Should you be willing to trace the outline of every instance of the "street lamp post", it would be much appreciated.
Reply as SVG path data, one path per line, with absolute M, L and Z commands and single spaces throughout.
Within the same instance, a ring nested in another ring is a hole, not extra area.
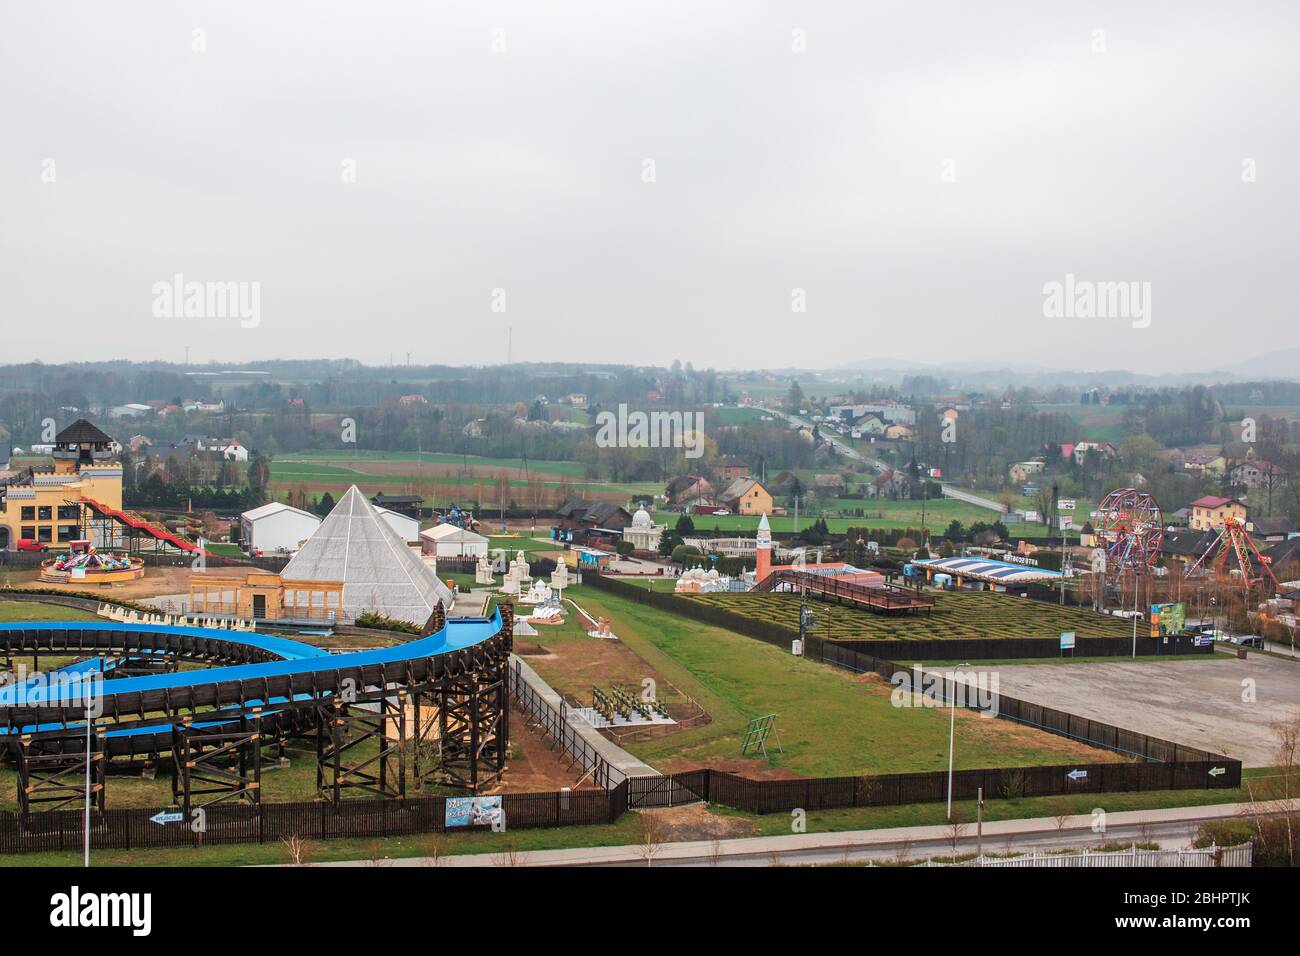
M 968 663 L 958 664 L 954 669 L 951 690 L 950 726 L 950 739 L 947 796 L 947 819 L 951 821 L 955 741 L 955 723 L 956 687 L 957 683 L 954 672 L 961 667 L 969 667 Z

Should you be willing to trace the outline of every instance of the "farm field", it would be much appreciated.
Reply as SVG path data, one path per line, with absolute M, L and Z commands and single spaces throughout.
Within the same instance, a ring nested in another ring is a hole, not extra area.
M 587 497 L 622 502 L 635 494 L 653 494 L 663 491 L 658 482 L 604 482 L 584 479 L 582 466 L 574 462 L 529 462 L 526 478 L 522 461 L 426 453 L 418 457 L 412 453 L 360 453 L 355 457 L 341 452 L 324 455 L 296 455 L 274 459 L 271 463 L 271 490 L 285 492 L 303 487 L 313 496 L 328 491 L 336 497 L 354 483 L 366 492 L 409 493 L 419 487 L 430 505 L 445 505 L 454 497 L 482 500 L 490 513 L 498 493 L 494 482 L 504 475 L 509 481 L 511 498 L 521 506 L 550 507 L 561 497 L 580 492 Z
M 642 670 L 632 669 L 624 679 L 638 683 L 641 676 L 657 675 L 701 705 L 712 718 L 707 724 L 649 739 L 624 742 L 630 751 L 660 769 L 670 771 L 710 765 L 781 775 L 829 775 L 936 770 L 947 766 L 948 714 L 934 709 L 893 707 L 888 683 L 792 656 L 781 648 L 582 585 L 565 592 L 591 613 L 608 617 L 619 640 L 645 664 Z M 1116 755 L 1010 722 L 981 718 L 972 712 L 957 713 L 957 767 L 1023 766 L 1075 761 L 1120 760 Z M 740 760 L 739 741 L 749 718 L 776 712 L 783 753 L 771 749 L 771 770 L 760 760 Z M 528 658 L 548 681 L 564 656 L 602 652 L 607 642 L 575 635 L 555 644 L 556 659 Z M 580 667 L 570 664 L 574 681 L 580 680 Z M 536 640 L 548 646 L 547 630 Z
M 1077 608 L 1063 608 L 1056 605 L 990 592 L 931 592 L 937 601 L 932 612 L 909 617 L 891 617 L 812 599 L 809 603 L 817 619 L 813 634 L 824 638 L 845 641 L 1057 637 L 1062 630 L 1074 630 L 1079 637 L 1130 636 L 1132 626 L 1124 620 Z M 781 624 L 797 634 L 799 605 L 798 596 L 766 592 L 749 593 L 688 594 L 683 597 L 720 607 L 743 616 Z

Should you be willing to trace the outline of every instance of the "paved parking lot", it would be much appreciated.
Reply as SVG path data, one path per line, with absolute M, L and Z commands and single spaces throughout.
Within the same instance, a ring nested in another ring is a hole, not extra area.
M 1272 725 L 1300 714 L 1300 664 L 1253 653 L 1246 661 L 1223 658 L 1169 661 L 997 666 L 1001 693 L 1178 742 L 1221 752 L 1242 760 L 1246 767 L 1273 765 L 1277 744 Z M 1247 680 L 1254 680 L 1255 701 L 1243 700 Z

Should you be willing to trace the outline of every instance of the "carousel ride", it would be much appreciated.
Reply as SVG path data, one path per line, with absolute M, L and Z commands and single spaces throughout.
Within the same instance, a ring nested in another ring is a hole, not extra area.
M 84 582 L 88 584 L 113 584 L 143 578 L 145 565 L 143 559 L 96 549 L 89 541 L 75 541 L 70 543 L 68 551 L 41 563 L 40 581 L 49 583 Z

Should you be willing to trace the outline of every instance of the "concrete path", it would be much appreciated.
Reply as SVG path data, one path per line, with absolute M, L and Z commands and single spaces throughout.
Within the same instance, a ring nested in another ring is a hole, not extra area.
M 1150 735 L 1236 757 L 1247 767 L 1271 766 L 1277 762 L 1277 724 L 1294 720 L 1300 711 L 1300 669 L 1294 661 L 1256 653 L 1243 660 L 1222 658 L 1149 661 L 1116 658 L 1101 662 L 1057 664 L 976 665 L 975 669 L 997 672 L 1001 694 L 1129 728 L 1139 728 Z M 944 672 L 941 666 L 926 669 Z
M 746 866 L 820 864 L 895 859 L 901 855 L 914 860 L 953 853 L 953 833 L 947 825 L 671 843 L 654 847 L 650 866 Z M 1120 812 L 1106 814 L 1104 832 L 1093 829 L 1097 818 L 1090 814 L 1057 818 L 1035 818 L 986 822 L 983 826 L 983 847 L 986 853 L 1091 846 L 1109 842 L 1159 842 L 1165 849 L 1186 846 L 1199 825 L 1207 820 L 1245 818 L 1259 810 L 1250 804 L 1220 804 L 1204 806 Z M 384 866 L 645 866 L 647 853 L 643 846 L 627 845 L 524 852 L 446 856 L 433 860 L 427 857 L 384 860 Z M 976 836 L 974 824 L 967 824 L 957 840 L 958 854 L 975 852 Z M 319 866 L 373 865 L 370 860 L 315 864 Z M 1300 810 L 1300 799 L 1289 801 L 1291 811 Z M 1267 804 L 1274 813 L 1286 809 L 1280 804 Z

